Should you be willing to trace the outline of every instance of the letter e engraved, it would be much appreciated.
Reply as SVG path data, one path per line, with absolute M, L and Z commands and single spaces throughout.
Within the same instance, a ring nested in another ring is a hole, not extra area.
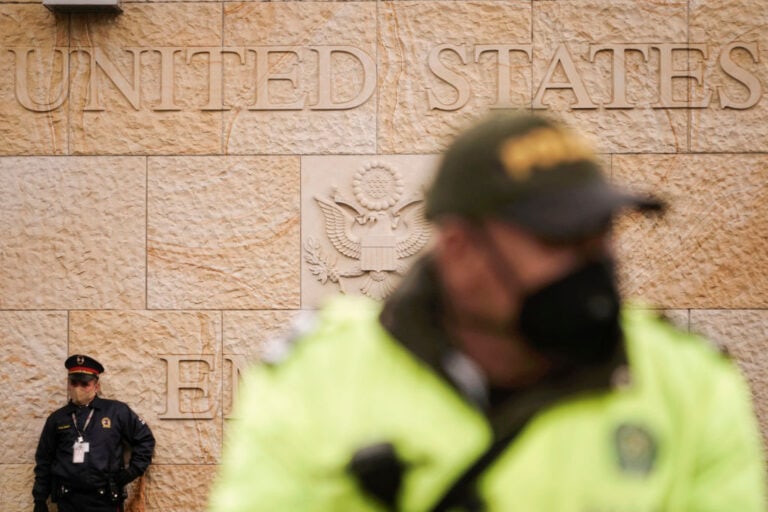
M 283 47 L 265 47 L 249 48 L 247 50 L 256 54 L 256 102 L 249 106 L 247 110 L 303 110 L 305 102 L 305 97 L 301 95 L 293 102 L 276 104 L 271 103 L 269 96 L 269 82 L 274 81 L 289 81 L 294 90 L 298 88 L 298 65 L 302 62 L 298 52 L 298 47 L 290 46 Z M 295 57 L 295 62 L 291 63 L 291 70 L 279 73 L 272 70 L 270 63 L 270 54 L 283 54 L 276 64 L 283 64 L 291 56 Z
M 675 69 L 673 65 L 673 52 L 682 50 L 700 52 L 705 60 L 707 56 L 707 44 L 686 44 L 664 43 L 650 46 L 659 50 L 660 54 L 659 68 L 660 88 L 659 92 L 660 96 L 659 102 L 653 105 L 653 108 L 706 108 L 710 102 L 713 91 L 707 91 L 703 99 L 696 101 L 692 98 L 688 100 L 674 100 L 672 87 L 674 78 L 693 78 L 697 84 L 703 84 L 703 63 L 699 61 L 698 66 L 683 70 Z
M 158 419 L 211 419 L 215 417 L 214 403 L 210 398 L 208 377 L 214 368 L 214 355 L 160 355 L 159 358 L 167 362 L 167 378 L 166 409 L 164 413 L 160 415 Z M 181 411 L 180 396 L 182 390 L 194 390 L 202 393 L 202 398 L 208 402 L 207 408 L 202 410 Z M 208 371 L 201 371 L 200 378 L 192 381 L 181 381 L 180 367 L 182 362 L 194 362 L 206 365 Z

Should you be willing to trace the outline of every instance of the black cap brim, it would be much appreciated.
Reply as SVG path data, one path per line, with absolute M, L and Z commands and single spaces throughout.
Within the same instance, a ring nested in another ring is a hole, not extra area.
M 614 217 L 622 210 L 649 211 L 660 212 L 664 210 L 664 204 L 660 199 L 629 193 L 602 181 L 598 181 L 576 187 L 536 194 L 509 206 L 500 216 L 517 224 L 533 234 L 547 241 L 557 242 L 574 240 L 596 234 L 607 228 Z
M 98 380 L 98 377 L 94 375 L 85 373 L 69 373 L 69 380 L 73 381 L 80 382 L 88 383 L 94 380 Z

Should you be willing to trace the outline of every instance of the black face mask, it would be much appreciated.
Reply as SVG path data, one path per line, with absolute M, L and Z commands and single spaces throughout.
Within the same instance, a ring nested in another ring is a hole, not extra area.
M 614 353 L 622 338 L 619 322 L 620 298 L 616 283 L 613 260 L 606 255 L 587 260 L 582 266 L 523 297 L 519 312 L 506 329 L 510 336 L 520 335 L 533 349 L 558 363 L 592 364 L 607 361 Z M 501 279 L 510 289 L 510 293 L 514 294 L 521 281 L 519 277 L 502 256 L 494 240 L 486 230 L 481 229 L 476 232 L 480 236 L 479 241 L 488 247 L 492 263 Z
M 556 360 L 586 364 L 601 362 L 611 358 L 622 337 L 619 321 L 620 300 L 615 278 L 613 262 L 607 258 L 590 262 L 561 278 L 532 293 L 524 298 L 516 324 L 517 330 L 534 349 Z

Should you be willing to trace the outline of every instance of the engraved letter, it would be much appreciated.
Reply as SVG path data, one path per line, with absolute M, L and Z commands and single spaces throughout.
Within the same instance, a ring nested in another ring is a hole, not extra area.
M 309 49 L 318 53 L 319 80 L 318 89 L 318 100 L 316 104 L 311 106 L 311 110 L 338 110 L 351 109 L 359 106 L 370 98 L 376 88 L 375 64 L 369 55 L 357 48 L 349 46 L 336 46 L 334 47 L 313 47 Z M 346 53 L 351 55 L 359 61 L 362 66 L 363 76 L 363 85 L 358 95 L 349 100 L 337 103 L 333 103 L 331 81 L 332 57 L 332 53 Z
M 660 53 L 660 101 L 652 106 L 655 108 L 706 108 L 710 102 L 712 91 L 707 91 L 704 98 L 700 101 L 674 100 L 672 86 L 674 78 L 694 78 L 698 84 L 702 84 L 703 68 L 701 61 L 698 66 L 689 70 L 681 70 L 673 68 L 673 52 L 677 50 L 696 51 L 701 53 L 703 57 L 707 58 L 707 49 L 706 44 L 694 44 L 690 45 L 670 43 L 665 43 L 651 46 L 658 49 Z
M 59 93 L 56 98 L 46 103 L 42 103 L 34 100 L 29 96 L 28 73 L 28 60 L 29 54 L 35 50 L 35 48 L 8 48 L 9 51 L 14 54 L 16 66 L 15 67 L 15 94 L 18 102 L 25 108 L 31 111 L 38 112 L 48 112 L 57 109 L 63 104 L 67 97 L 69 92 L 69 53 L 65 50 L 54 48 L 54 52 L 57 52 L 61 57 L 62 62 L 61 83 Z
M 513 105 L 510 97 L 510 84 L 511 80 L 510 73 L 511 66 L 510 55 L 513 52 L 521 52 L 526 54 L 530 63 L 532 57 L 532 45 L 479 45 L 475 47 L 475 62 L 477 62 L 481 54 L 487 52 L 495 52 L 497 56 L 497 98 L 495 103 L 490 106 L 490 108 L 507 108 Z
M 759 63 L 759 55 L 756 43 L 745 43 L 733 42 L 725 46 L 720 55 L 720 65 L 724 72 L 745 86 L 749 92 L 749 97 L 743 102 L 735 102 L 727 97 L 724 90 L 719 87 L 717 89 L 720 100 L 720 104 L 722 108 L 742 109 L 747 109 L 752 107 L 757 104 L 761 97 L 762 93 L 762 87 L 760 82 L 755 75 L 737 65 L 731 58 L 731 51 L 736 48 L 741 48 L 747 51 L 750 55 L 755 63 Z
M 462 64 L 466 64 L 467 59 L 465 49 L 458 46 L 448 44 L 444 44 L 433 48 L 428 57 L 428 65 L 433 74 L 457 90 L 457 95 L 456 100 L 450 104 L 446 104 L 439 101 L 428 87 L 428 108 L 432 110 L 436 109 L 449 111 L 461 109 L 468 102 L 470 95 L 470 85 L 466 78 L 445 66 L 439 58 L 441 53 L 445 50 L 451 50 L 457 54 Z
M 284 80 L 290 81 L 295 90 L 297 87 L 298 75 L 297 64 L 301 62 L 297 47 L 289 46 L 288 47 L 248 48 L 248 51 L 253 51 L 256 55 L 256 102 L 247 108 L 250 110 L 301 110 L 304 106 L 305 98 L 301 97 L 292 103 L 272 104 L 269 98 L 269 81 Z M 292 55 L 296 57 L 296 63 L 292 66 L 292 70 L 284 73 L 270 72 L 269 58 L 270 54 L 281 54 Z
M 152 110 L 159 111 L 177 111 L 182 110 L 175 104 L 174 89 L 174 58 L 175 54 L 181 51 L 182 48 L 167 47 L 155 49 L 161 56 L 160 104 Z
M 537 109 L 543 109 L 547 108 L 543 101 L 543 96 L 548 89 L 571 89 L 576 97 L 576 102 L 571 104 L 571 108 L 576 109 L 594 109 L 598 107 L 593 103 L 588 94 L 581 78 L 577 71 L 572 58 L 565 44 L 561 44 L 558 48 L 550 63 L 543 80 L 533 100 L 532 108 Z M 566 82 L 554 82 L 552 79 L 558 65 L 561 65 L 566 77 Z
M 239 394 L 239 384 L 242 371 L 248 367 L 248 362 L 246 356 L 242 355 L 227 355 L 223 357 L 225 361 L 229 361 L 231 365 L 230 385 L 232 401 L 228 412 L 226 413 L 225 418 L 228 419 L 233 418 L 232 413 L 235 408 L 235 404 Z
M 140 100 L 140 54 L 147 50 L 132 48 L 125 48 L 125 51 L 130 52 L 133 56 L 133 61 L 132 86 L 126 79 L 114 64 L 109 60 L 100 47 L 93 47 L 91 52 L 90 69 L 89 94 L 89 101 L 83 110 L 90 111 L 103 111 L 104 107 L 100 103 L 96 69 L 97 67 L 101 68 L 106 75 L 129 102 L 135 110 L 139 110 Z M 83 49 L 81 50 L 87 52 L 87 50 Z
M 641 53 L 645 62 L 648 62 L 648 45 L 608 44 L 609 45 L 591 46 L 589 58 L 590 62 L 594 62 L 596 54 L 603 51 L 607 51 L 611 53 L 612 59 L 612 102 L 602 105 L 608 109 L 628 109 L 635 108 L 633 104 L 629 103 L 626 97 L 626 76 L 625 57 L 627 52 L 632 51 L 637 51 Z
M 186 62 L 188 65 L 196 54 L 207 54 L 209 63 L 209 101 L 207 105 L 200 110 L 206 111 L 221 111 L 230 110 L 230 107 L 224 106 L 223 95 L 223 54 L 228 53 L 233 53 L 239 56 L 241 64 L 245 64 L 245 55 L 243 49 L 234 49 L 214 47 L 206 47 L 188 51 Z
M 166 409 L 164 413 L 159 415 L 159 419 L 213 419 L 215 415 L 214 407 L 215 405 L 209 397 L 208 380 L 209 371 L 213 371 L 214 355 L 159 355 L 160 359 L 166 360 L 167 366 L 167 384 Z M 202 393 L 202 398 L 206 398 L 209 403 L 207 409 L 194 411 L 182 411 L 180 404 L 180 394 L 182 390 L 194 390 Z M 180 367 L 182 362 L 193 362 L 207 365 L 208 371 L 202 371 L 199 379 L 187 382 L 181 382 Z

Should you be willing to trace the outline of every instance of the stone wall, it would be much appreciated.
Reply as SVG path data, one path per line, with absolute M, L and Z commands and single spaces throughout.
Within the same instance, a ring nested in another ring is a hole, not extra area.
M 686 327 L 704 332 L 728 347 L 749 376 L 764 430 L 768 432 L 768 250 L 768 169 L 767 88 L 768 13 L 762 0 L 585 0 L 270 2 L 128 2 L 120 15 L 54 14 L 35 1 L 0 0 L 0 386 L 2 437 L 0 449 L 0 511 L 30 511 L 33 453 L 46 415 L 65 401 L 64 359 L 69 353 L 88 352 L 104 363 L 103 394 L 125 400 L 147 419 L 158 438 L 155 465 L 131 494 L 134 510 L 201 512 L 216 471 L 239 372 L 258 358 L 264 341 L 280 334 L 297 310 L 315 307 L 323 296 L 339 292 L 386 296 L 401 272 L 428 245 L 429 229 L 421 222 L 422 193 L 439 154 L 454 133 L 490 108 L 532 108 L 556 114 L 594 139 L 613 178 L 668 198 L 672 208 L 664 219 L 628 218 L 618 228 L 625 294 L 667 310 Z M 345 245 L 345 229 L 371 247 L 364 258 Z

